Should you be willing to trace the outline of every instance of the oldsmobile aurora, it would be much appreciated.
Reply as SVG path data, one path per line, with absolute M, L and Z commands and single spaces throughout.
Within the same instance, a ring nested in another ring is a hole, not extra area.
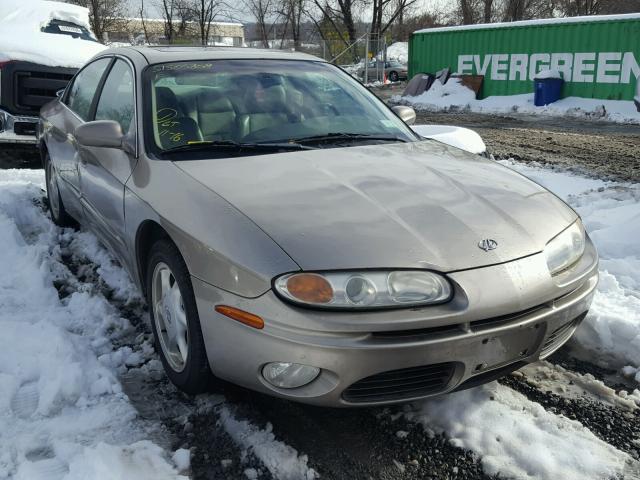
M 62 96 L 42 108 L 39 135 L 52 220 L 63 226 L 78 222 L 95 233 L 120 261 L 148 299 L 153 332 L 165 370 L 176 386 L 191 394 L 204 390 L 215 377 L 286 399 L 328 406 L 350 406 L 402 402 L 478 385 L 551 354 L 568 340 L 589 309 L 597 279 L 598 256 L 576 213 L 547 190 L 497 163 L 415 134 L 401 118 L 411 121 L 416 115 L 406 107 L 390 109 L 339 68 L 307 55 L 243 48 L 115 48 L 98 54 L 73 79 Z

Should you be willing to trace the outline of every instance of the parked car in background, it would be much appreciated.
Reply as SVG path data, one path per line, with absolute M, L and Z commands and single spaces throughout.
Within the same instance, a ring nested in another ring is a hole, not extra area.
M 55 93 L 64 89 L 79 67 L 105 47 L 97 42 L 90 30 L 86 8 L 59 2 L 34 0 L 29 1 L 1 0 L 0 5 L 0 143 L 35 143 L 39 109 L 57 95 Z
M 234 48 L 140 47 L 107 50 L 90 61 L 74 78 L 63 95 L 41 109 L 41 147 L 51 217 L 61 226 L 76 220 L 94 232 L 121 262 L 147 298 L 157 348 L 169 378 L 182 390 L 193 394 L 207 389 L 213 376 L 265 393 L 305 403 L 341 407 L 404 402 L 478 385 L 550 355 L 569 339 L 590 308 L 598 278 L 598 256 L 576 213 L 552 193 L 499 163 L 415 134 L 405 122 L 415 121 L 415 111 L 403 105 L 390 108 L 340 68 L 307 54 Z
M 396 61 L 389 61 L 385 62 L 378 60 L 374 60 L 369 63 L 367 70 L 368 82 L 378 80 L 383 81 L 383 73 L 389 81 L 394 82 L 408 79 L 408 68 L 406 64 L 403 64 Z M 365 72 L 365 68 L 361 67 L 358 71 L 358 76 L 364 80 Z

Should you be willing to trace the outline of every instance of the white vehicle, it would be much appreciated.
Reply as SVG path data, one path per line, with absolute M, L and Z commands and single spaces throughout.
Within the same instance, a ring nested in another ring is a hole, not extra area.
M 63 90 L 80 66 L 105 47 L 97 41 L 90 28 L 88 20 L 88 9 L 60 2 L 37 0 L 0 0 L 0 143 L 35 143 L 38 115 L 40 107 L 55 97 L 57 92 Z

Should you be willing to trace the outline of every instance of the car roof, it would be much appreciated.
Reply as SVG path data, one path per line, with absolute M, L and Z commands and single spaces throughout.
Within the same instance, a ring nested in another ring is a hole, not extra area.
M 101 52 L 101 56 L 112 54 L 122 54 L 127 56 L 133 49 L 145 57 L 150 64 L 181 61 L 196 61 L 226 59 L 264 59 L 316 61 L 325 62 L 321 58 L 298 52 L 286 51 L 271 49 L 261 49 L 213 46 L 209 47 L 197 46 L 159 46 L 155 47 L 145 46 L 133 46 L 113 48 Z

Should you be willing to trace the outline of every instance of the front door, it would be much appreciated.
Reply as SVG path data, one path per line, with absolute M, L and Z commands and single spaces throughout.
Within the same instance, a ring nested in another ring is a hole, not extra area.
M 124 185 L 130 176 L 137 161 L 135 153 L 129 153 L 122 149 L 79 146 L 80 164 L 80 182 L 85 221 L 122 260 L 129 257 L 124 236 L 125 231 L 124 212 Z M 96 101 L 93 120 L 112 120 L 118 122 L 132 145 L 136 145 L 136 128 L 134 75 L 131 67 L 124 59 L 117 58 L 111 68 Z

